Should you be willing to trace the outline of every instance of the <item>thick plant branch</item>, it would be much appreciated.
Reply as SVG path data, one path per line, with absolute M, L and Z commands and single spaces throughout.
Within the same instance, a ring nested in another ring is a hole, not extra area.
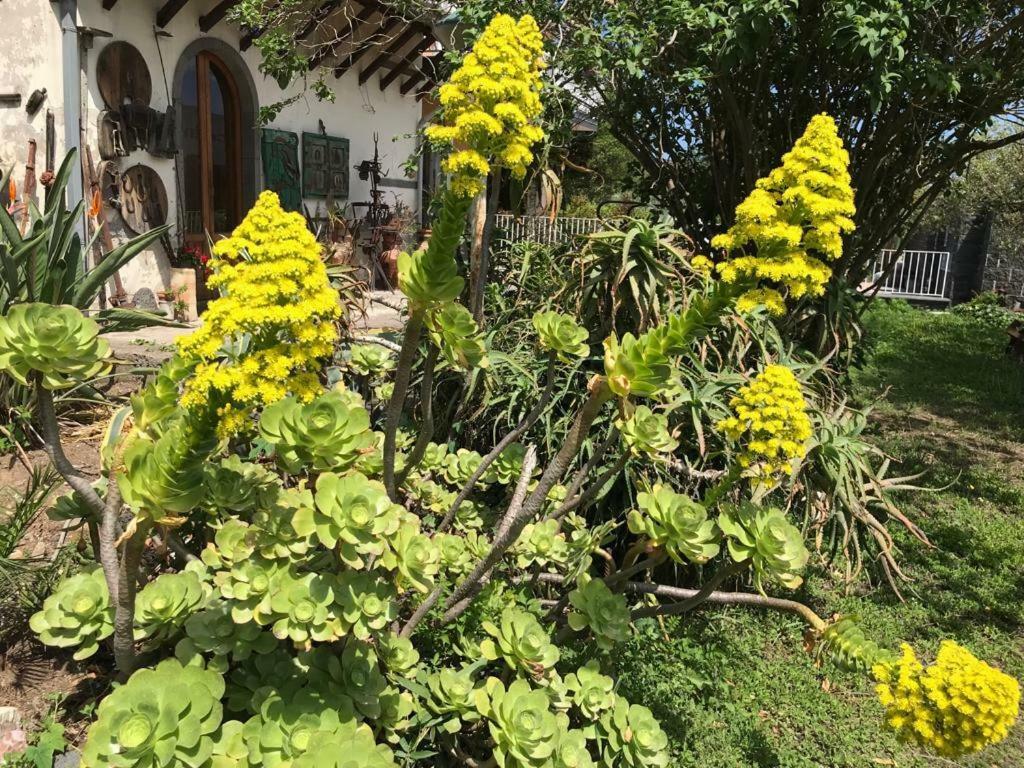
M 711 591 L 703 602 L 710 604 L 748 606 L 757 607 L 799 615 L 811 628 L 820 631 L 828 625 L 815 611 L 805 604 L 796 601 L 753 593 Z M 647 594 L 679 600 L 687 600 L 696 596 L 701 590 L 642 582 L 627 582 L 623 590 L 635 594 Z M 562 584 L 566 580 L 559 574 L 540 574 L 539 580 L 547 583 Z
M 403 341 L 396 369 L 393 394 L 388 406 L 385 427 L 383 453 L 383 466 L 384 484 L 389 496 L 393 501 L 397 501 L 397 488 L 395 478 L 396 435 L 399 425 L 411 376 L 412 365 L 424 324 L 424 310 L 418 309 L 412 312 L 406 325 Z
M 502 526 L 503 530 L 497 534 L 488 554 L 477 563 L 473 570 L 456 588 L 445 604 L 447 621 L 459 615 L 449 616 L 453 607 L 463 602 L 460 612 L 470 603 L 462 601 L 476 590 L 507 550 L 514 544 L 525 525 L 538 513 L 549 491 L 562 477 L 577 454 L 590 427 L 604 404 L 612 397 L 612 393 L 603 377 L 595 376 L 590 383 L 590 394 L 567 434 L 563 445 L 546 469 L 533 492 L 529 494 L 519 511 Z
M 543 412 L 552 396 L 556 363 L 555 353 L 551 352 L 548 358 L 544 390 L 535 406 L 525 415 L 518 425 L 503 438 L 481 461 L 478 467 L 463 486 L 450 508 L 438 526 L 438 532 L 445 532 L 452 524 L 459 508 L 472 492 L 480 478 L 505 449 L 514 442 L 534 424 Z
M 631 619 L 636 620 L 649 617 L 681 614 L 693 609 L 709 599 L 710 595 L 726 580 L 744 570 L 748 564 L 748 560 L 741 563 L 732 562 L 720 568 L 714 575 L 691 596 L 679 602 L 664 606 L 657 606 L 639 609 L 632 612 Z
M 120 678 L 125 681 L 134 670 L 137 661 L 134 643 L 134 617 L 139 565 L 146 538 L 146 530 L 140 526 L 124 543 L 124 549 L 118 574 L 118 592 L 115 604 L 113 647 L 114 655 Z
M 371 335 L 351 335 L 350 339 L 355 342 L 362 343 L 376 344 L 396 353 L 401 353 L 402 347 L 398 344 L 382 337 Z
M 422 410 L 421 422 L 416 442 L 397 480 L 397 485 L 401 487 L 410 472 L 419 465 L 434 434 L 433 395 L 433 377 L 439 352 L 439 347 L 431 345 L 426 358 L 422 380 L 420 401 Z
M 55 468 L 69 486 L 83 498 L 85 502 L 96 515 L 102 516 L 105 508 L 105 504 L 93 487 L 92 482 L 71 463 L 64 452 L 60 437 L 52 393 L 37 381 L 36 391 L 37 397 L 37 409 L 42 429 L 44 450 Z
M 574 503 L 586 479 L 598 464 L 604 455 L 619 437 L 618 429 L 613 427 L 607 437 L 595 450 L 584 465 L 576 472 L 567 490 L 566 497 L 561 506 L 551 516 L 558 518 L 569 512 L 568 506 Z
M 559 508 L 547 516 L 545 519 L 560 519 L 569 513 L 579 508 L 583 508 L 594 500 L 611 480 L 623 470 L 629 459 L 629 453 L 623 453 L 610 468 L 603 473 L 586 491 L 572 499 L 567 498 Z

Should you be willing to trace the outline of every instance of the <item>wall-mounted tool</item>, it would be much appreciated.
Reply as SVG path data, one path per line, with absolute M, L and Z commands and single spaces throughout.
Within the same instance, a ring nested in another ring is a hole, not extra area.
M 22 97 L 21 93 L 9 91 L 0 90 L 0 106 L 13 107 L 21 106 Z
M 32 117 L 36 114 L 47 96 L 47 90 L 43 88 L 34 90 L 27 100 L 26 107 L 26 111 L 29 116 Z

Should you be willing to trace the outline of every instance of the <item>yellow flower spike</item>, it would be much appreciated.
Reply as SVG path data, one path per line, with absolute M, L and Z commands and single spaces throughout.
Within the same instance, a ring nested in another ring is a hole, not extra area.
M 315 380 L 320 361 L 332 353 L 337 334 L 333 323 L 342 313 L 337 297 L 329 282 L 319 246 L 300 214 L 284 212 L 275 193 L 265 191 L 231 236 L 215 244 L 210 265 L 215 272 L 208 283 L 222 294 L 211 302 L 203 317 L 203 327 L 178 341 L 178 351 L 183 357 L 202 361 L 181 397 L 181 406 L 191 409 L 203 407 L 214 396 L 228 403 L 219 410 L 218 434 L 226 437 L 247 429 L 251 409 L 267 406 L 291 393 L 311 400 L 310 379 Z M 250 348 L 236 360 L 222 355 L 224 341 L 235 340 L 244 333 L 250 335 Z
M 880 702 L 885 709 L 885 720 L 901 739 L 919 744 L 947 757 L 955 757 L 978 751 L 1005 738 L 1019 715 L 1020 701 L 1020 686 L 1017 680 L 976 658 L 965 648 L 947 639 L 941 645 L 934 664 L 925 666 L 918 660 L 912 648 L 904 643 L 901 658 L 875 665 L 872 669 Z
M 823 113 L 812 118 L 804 133 L 782 160 L 782 164 L 756 183 L 756 187 L 736 209 L 736 222 L 727 232 L 712 238 L 712 246 L 738 255 L 716 266 L 721 280 L 731 283 L 741 280 L 772 282 L 785 289 L 791 298 L 822 295 L 832 270 L 811 252 L 834 261 L 842 256 L 842 235 L 854 230 L 854 195 L 848 168 L 849 158 L 832 118 Z M 748 309 L 762 303 L 775 315 L 784 311 L 781 294 L 776 290 L 770 302 L 749 297 L 741 303 Z
M 734 415 L 718 422 L 716 427 L 730 439 L 739 443 L 746 435 L 746 442 L 737 457 L 739 464 L 756 476 L 766 479 L 788 471 L 794 463 L 806 454 L 806 445 L 812 434 L 812 428 L 801 386 L 791 370 L 783 365 L 769 365 L 748 384 L 740 388 L 730 402 Z
M 520 178 L 534 158 L 530 147 L 544 136 L 537 123 L 542 112 L 540 96 L 542 85 L 540 75 L 544 67 L 542 56 L 543 40 L 536 22 L 529 14 L 516 20 L 504 13 L 493 18 L 448 82 L 439 89 L 439 98 L 443 108 L 442 121 L 425 129 L 427 137 L 436 143 L 448 145 L 456 149 L 442 163 L 443 170 L 450 175 L 449 190 L 458 197 L 473 197 L 484 189 L 484 180 L 494 164 L 507 168 Z

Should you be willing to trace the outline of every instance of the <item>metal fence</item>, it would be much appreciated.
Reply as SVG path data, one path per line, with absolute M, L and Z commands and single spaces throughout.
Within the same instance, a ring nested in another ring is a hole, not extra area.
M 495 233 L 494 238 L 496 243 L 510 243 L 526 241 L 549 245 L 570 243 L 584 236 L 600 230 L 602 226 L 602 220 L 595 217 L 557 217 L 553 219 L 545 216 L 515 216 L 511 214 L 497 214 L 495 221 Z
M 950 281 L 950 252 L 944 251 L 905 250 L 899 253 L 894 250 L 882 250 L 876 262 L 873 277 L 865 288 L 869 291 L 878 286 L 878 295 L 886 296 L 928 300 L 940 300 L 949 298 Z

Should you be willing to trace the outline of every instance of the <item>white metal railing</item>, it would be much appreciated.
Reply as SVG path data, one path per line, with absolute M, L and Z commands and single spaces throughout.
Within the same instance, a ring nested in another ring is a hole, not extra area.
M 497 214 L 495 221 L 495 240 L 509 242 L 527 241 L 550 245 L 566 243 L 597 231 L 602 228 L 602 220 L 595 217 L 557 217 L 553 219 L 546 216 L 515 216 L 511 214 Z
M 876 260 L 872 277 L 864 287 L 867 292 L 874 290 L 877 285 L 878 295 L 885 296 L 930 299 L 941 299 L 948 298 L 949 280 L 950 253 L 945 251 L 905 250 L 898 253 L 894 250 L 884 248 Z

